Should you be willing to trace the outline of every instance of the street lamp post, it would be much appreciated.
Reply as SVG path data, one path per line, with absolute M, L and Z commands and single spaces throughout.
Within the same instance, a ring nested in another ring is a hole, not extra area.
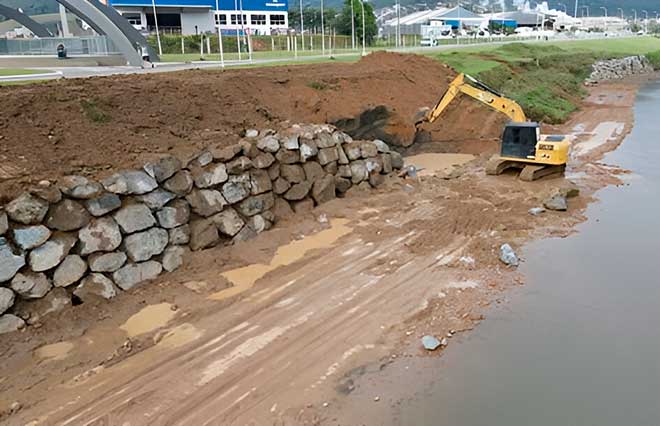
M 351 2 L 351 32 L 352 44 L 352 48 L 354 51 L 356 47 L 355 26 L 355 17 L 354 4 L 354 0 L 350 0 Z
M 303 8 L 303 4 L 302 0 L 300 0 L 300 16 L 301 36 L 301 44 L 303 51 L 304 49 L 304 27 Z
M 366 56 L 366 38 L 365 13 L 364 2 L 367 0 L 362 0 L 360 1 L 362 12 L 362 56 Z
M 321 24 L 322 44 L 322 55 L 325 56 L 325 40 L 324 21 L 324 13 L 323 0 L 320 0 L 321 14 Z
M 216 0 L 216 10 L 215 19 L 217 19 L 217 26 L 219 50 L 220 59 L 221 63 L 221 67 L 223 68 L 225 67 L 224 60 L 224 54 L 223 50 L 222 37 L 220 25 L 219 12 L 220 11 L 219 6 L 219 0 Z

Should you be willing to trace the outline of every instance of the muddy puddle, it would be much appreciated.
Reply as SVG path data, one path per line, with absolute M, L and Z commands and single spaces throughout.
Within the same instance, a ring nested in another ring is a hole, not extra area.
M 476 157 L 470 154 L 448 153 L 425 153 L 406 157 L 405 162 L 406 164 L 413 165 L 420 171 L 418 175 L 422 176 L 435 175 L 441 173 L 450 173 L 454 168 L 467 163 Z
M 285 245 L 278 248 L 273 258 L 269 264 L 255 264 L 232 270 L 223 273 L 222 276 L 232 283 L 234 286 L 213 294 L 208 297 L 213 300 L 223 300 L 232 297 L 245 291 L 250 288 L 260 279 L 270 272 L 280 267 L 292 264 L 304 258 L 306 254 L 313 250 L 330 247 L 342 237 L 352 232 L 352 228 L 347 226 L 349 220 L 339 218 L 330 220 L 330 227 L 315 234 L 307 236 L 302 239 L 293 241 Z
M 657 313 L 660 308 L 660 265 L 658 261 L 660 196 L 660 175 L 657 162 L 660 157 L 660 121 L 656 118 L 660 107 L 660 83 L 655 82 L 641 90 L 635 105 L 635 128 L 618 150 L 606 156 L 605 161 L 633 171 L 625 186 L 605 188 L 597 193 L 600 202 L 591 204 L 586 213 L 589 220 L 578 227 L 579 232 L 567 238 L 538 241 L 525 247 L 522 269 L 527 278 L 527 285 L 509 294 L 507 302 L 488 313 L 488 319 L 472 332 L 457 336 L 441 358 L 423 359 L 415 369 L 424 372 L 425 378 L 405 371 L 403 382 L 417 378 L 418 395 L 394 409 L 391 424 L 482 426 L 526 426 L 589 425 L 608 426 L 660 424 L 660 405 L 657 401 L 660 390 L 660 330 L 657 326 Z
M 74 348 L 74 344 L 66 341 L 53 344 L 43 346 L 35 350 L 35 356 L 40 359 L 46 361 L 54 361 L 61 360 L 67 358 L 69 354 Z
M 176 311 L 172 305 L 168 303 L 161 303 L 147 306 L 131 317 L 119 328 L 125 331 L 128 337 L 134 337 L 154 331 L 164 326 L 176 316 Z

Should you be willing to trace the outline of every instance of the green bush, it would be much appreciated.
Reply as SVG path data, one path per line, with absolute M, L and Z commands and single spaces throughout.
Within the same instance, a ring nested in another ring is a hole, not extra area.
M 660 70 L 660 51 L 656 51 L 648 54 L 646 56 L 654 68 L 656 70 Z

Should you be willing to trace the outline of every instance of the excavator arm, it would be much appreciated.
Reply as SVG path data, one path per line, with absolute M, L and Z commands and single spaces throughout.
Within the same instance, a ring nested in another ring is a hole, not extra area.
M 444 111 L 447 107 L 456 97 L 459 93 L 463 93 L 483 103 L 496 110 L 505 114 L 514 122 L 526 122 L 527 119 L 521 107 L 515 101 L 508 99 L 472 77 L 466 74 L 460 73 L 452 82 L 443 96 L 433 109 L 431 109 L 422 121 L 434 122 Z M 466 82 L 467 77 L 470 83 Z

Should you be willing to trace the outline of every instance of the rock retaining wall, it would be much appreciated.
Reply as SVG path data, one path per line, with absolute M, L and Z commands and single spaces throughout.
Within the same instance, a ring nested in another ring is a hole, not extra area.
M 41 322 L 43 316 L 67 306 L 74 300 L 83 302 L 91 298 L 111 299 L 119 293 L 181 266 L 187 252 L 249 239 L 270 228 L 278 218 L 294 212 L 305 211 L 345 193 L 354 187 L 369 188 L 379 186 L 386 175 L 403 166 L 403 158 L 381 141 L 354 141 L 346 134 L 326 125 L 295 125 L 281 132 L 249 130 L 239 144 L 212 151 L 204 151 L 185 165 L 174 156 L 165 156 L 139 170 L 121 171 L 99 182 L 80 176 L 66 176 L 55 183 L 47 181 L 29 189 L 0 209 L 0 334 Z
M 592 65 L 592 73 L 586 82 L 595 83 L 602 81 L 622 79 L 634 75 L 653 73 L 654 69 L 647 58 L 643 56 L 632 56 L 619 59 L 615 59 L 598 61 Z

